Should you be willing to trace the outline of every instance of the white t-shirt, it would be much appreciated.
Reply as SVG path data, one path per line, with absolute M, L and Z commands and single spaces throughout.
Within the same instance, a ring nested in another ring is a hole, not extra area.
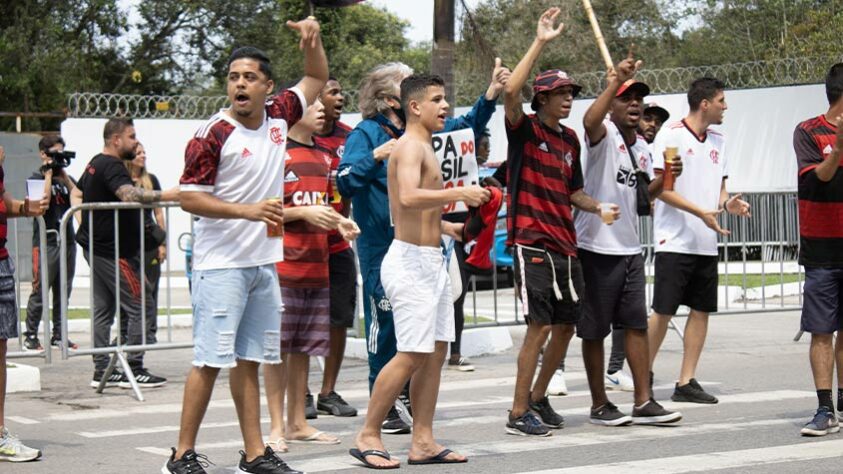
M 706 131 L 705 139 L 701 141 L 686 125 L 683 120 L 664 127 L 655 139 L 653 153 L 654 169 L 664 169 L 663 153 L 666 146 L 671 144 L 678 147 L 683 166 L 683 173 L 675 180 L 674 191 L 700 208 L 707 210 L 716 210 L 719 205 L 722 180 L 728 177 L 727 161 L 724 152 L 724 138 L 722 134 L 710 129 Z M 673 252 L 687 254 L 717 256 L 717 235 L 715 231 L 707 227 L 700 218 L 657 200 L 654 215 L 654 236 L 656 252 Z
M 642 253 L 638 231 L 638 225 L 636 188 L 637 178 L 632 165 L 630 154 L 621 132 L 611 120 L 605 120 L 604 124 L 606 128 L 606 135 L 595 145 L 590 144 L 586 133 L 587 157 L 585 163 L 584 192 L 600 202 L 618 204 L 622 217 L 611 225 L 603 224 L 600 215 L 586 212 L 577 212 L 575 219 L 578 247 L 593 252 L 610 255 L 633 255 Z M 652 161 L 650 149 L 643 136 L 637 135 L 636 141 L 630 148 L 639 168 L 652 176 Z
M 252 130 L 245 127 L 222 110 L 210 119 L 187 145 L 184 171 L 180 181 L 180 190 L 206 192 L 223 201 L 233 203 L 255 203 L 271 197 L 283 197 L 283 177 L 288 128 L 301 118 L 306 102 L 301 90 L 291 88 L 271 98 L 265 106 L 265 120 L 259 129 Z M 223 219 L 200 217 L 194 222 L 193 268 L 199 270 L 252 267 L 283 261 L 283 246 L 279 239 L 266 237 L 267 227 L 265 223 L 239 219 Z

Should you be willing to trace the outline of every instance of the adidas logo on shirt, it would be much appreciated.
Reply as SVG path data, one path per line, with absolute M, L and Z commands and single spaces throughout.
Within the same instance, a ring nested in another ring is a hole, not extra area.
M 284 180 L 285 183 L 295 182 L 299 181 L 299 177 L 291 170 L 286 173 Z
M 538 147 L 541 151 L 548 152 L 549 150 L 547 145 L 546 142 L 542 142 Z
M 244 148 L 241 154 L 241 158 L 248 158 L 252 156 L 252 153 L 248 150 L 249 149 L 244 147 Z

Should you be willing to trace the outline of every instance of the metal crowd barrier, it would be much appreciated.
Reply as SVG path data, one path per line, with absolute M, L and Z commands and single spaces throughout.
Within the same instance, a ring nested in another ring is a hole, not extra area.
M 15 307 L 19 330 L 18 341 L 21 350 L 16 352 L 7 352 L 7 358 L 20 358 L 33 357 L 44 358 L 46 363 L 52 363 L 52 353 L 50 341 L 51 335 L 51 320 L 49 290 L 48 267 L 46 258 L 47 240 L 46 224 L 42 216 L 35 216 L 39 229 L 39 250 L 40 282 L 42 302 L 42 309 L 41 320 L 43 327 L 43 351 L 29 351 L 23 349 L 24 334 L 21 328 L 20 315 L 22 297 L 20 286 L 20 265 L 15 264 Z M 14 245 L 15 249 L 14 258 L 19 260 L 20 238 L 18 222 L 21 218 L 10 219 L 15 237 Z
M 146 275 L 144 262 L 145 248 L 144 230 L 145 212 L 140 212 L 140 239 L 141 323 L 141 344 L 129 345 L 124 343 L 120 331 L 123 316 L 120 307 L 119 227 L 120 215 L 119 210 L 164 208 L 166 213 L 165 230 L 169 236 L 170 217 L 169 208 L 180 206 L 175 202 L 165 202 L 152 204 L 130 203 L 87 203 L 71 207 L 62 218 L 60 226 L 60 238 L 62 255 L 66 254 L 68 242 L 66 238 L 68 222 L 72 220 L 76 211 L 89 212 L 88 225 L 89 244 L 86 250 L 89 257 L 90 276 L 89 303 L 91 314 L 90 322 L 91 348 L 70 349 L 65 343 L 62 347 L 62 360 L 78 356 L 101 354 L 111 355 L 111 359 L 97 389 L 97 393 L 102 393 L 108 379 L 115 367 L 119 363 L 131 386 L 136 398 L 140 401 L 145 400 L 127 360 L 127 354 L 133 352 L 190 348 L 192 343 L 175 343 L 172 339 L 171 290 L 170 258 L 166 259 L 166 270 L 167 286 L 166 301 L 168 330 L 166 343 L 147 344 L 146 296 L 145 285 Z M 115 344 L 105 347 L 93 347 L 94 325 L 93 302 L 94 280 L 94 262 L 93 215 L 95 211 L 110 211 L 114 213 L 114 226 L 115 244 L 114 255 L 115 277 L 115 322 L 118 332 Z M 60 266 L 62 340 L 68 339 L 68 317 L 67 270 L 66 263 L 63 259 Z

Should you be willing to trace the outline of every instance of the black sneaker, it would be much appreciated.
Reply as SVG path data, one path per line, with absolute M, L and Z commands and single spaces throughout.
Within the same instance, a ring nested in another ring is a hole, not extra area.
M 597 408 L 591 409 L 589 421 L 593 424 L 605 426 L 622 426 L 630 424 L 633 422 L 633 418 L 623 413 L 611 402 L 607 402 L 607 403 Z
M 167 380 L 166 378 L 154 375 L 150 373 L 145 369 L 141 368 L 142 369 L 134 369 L 133 373 L 137 383 L 140 388 L 153 388 L 160 387 L 166 384 Z M 132 388 L 128 378 L 125 378 L 118 383 L 119 387 L 126 389 Z
M 550 429 L 541 422 L 530 410 L 519 417 L 515 418 L 510 414 L 509 419 L 506 425 L 506 433 L 521 436 L 548 437 L 552 435 Z
M 657 402 L 652 398 L 640 407 L 633 407 L 632 420 L 633 424 L 661 424 L 678 422 L 682 417 L 681 412 L 673 412 L 665 409 Z
M 546 396 L 538 401 L 530 401 L 529 406 L 532 411 L 539 415 L 543 424 L 549 428 L 558 429 L 564 427 L 564 418 L 553 410 Z
M 314 402 L 314 398 L 311 393 L 307 393 L 305 403 L 305 418 L 309 420 L 316 419 L 318 416 L 316 407 Z
M 294 469 L 288 465 L 268 446 L 267 446 L 263 456 L 259 456 L 247 464 L 245 452 L 240 451 L 241 457 L 238 468 L 240 472 L 258 474 L 303 474 L 303 472 Z
M 404 414 L 406 415 L 405 419 L 408 423 L 412 423 L 412 407 L 409 392 L 406 388 L 399 394 L 398 399 L 403 407 Z
M 387 416 L 382 425 L 382 433 L 389 434 L 407 434 L 411 432 L 411 427 L 403 420 L 395 407 L 393 406 L 388 413 Z
M 205 455 L 195 453 L 192 449 L 186 451 L 180 459 L 175 460 L 176 449 L 172 447 L 172 454 L 161 470 L 161 474 L 204 474 L 207 472 L 204 467 L 208 467 L 212 464 Z
M 671 397 L 671 400 L 678 402 L 684 402 L 706 404 L 714 404 L 718 403 L 718 399 L 704 391 L 697 381 L 692 378 L 687 385 L 680 386 L 676 384 L 674 393 Z
M 317 409 L 319 413 L 329 414 L 340 417 L 352 417 L 357 416 L 357 410 L 346 402 L 339 394 L 332 390 L 329 394 L 324 396 L 319 394 L 317 398 Z
M 121 383 L 127 380 L 123 372 L 117 370 L 113 370 L 106 382 L 105 386 L 106 388 L 117 387 Z M 93 388 L 98 388 L 101 380 L 104 374 L 104 371 L 95 371 L 90 386 Z
M 37 336 L 31 336 L 27 335 L 23 342 L 23 347 L 25 351 L 43 351 L 44 349 L 39 340 Z
M 61 347 L 62 343 L 62 340 L 60 336 L 52 336 L 50 341 L 50 345 L 53 347 Z M 72 341 L 71 342 L 68 338 L 68 345 L 69 349 L 78 349 L 78 344 L 77 344 Z

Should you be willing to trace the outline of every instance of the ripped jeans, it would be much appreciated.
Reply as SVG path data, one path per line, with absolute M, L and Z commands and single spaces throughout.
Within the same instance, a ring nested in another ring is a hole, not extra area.
M 261 266 L 228 269 L 194 270 L 192 277 L 192 289 L 194 356 L 193 365 L 199 367 L 206 366 L 220 368 L 236 367 L 237 359 L 247 360 L 262 363 L 280 363 L 280 336 L 282 304 L 279 284 L 274 263 Z

